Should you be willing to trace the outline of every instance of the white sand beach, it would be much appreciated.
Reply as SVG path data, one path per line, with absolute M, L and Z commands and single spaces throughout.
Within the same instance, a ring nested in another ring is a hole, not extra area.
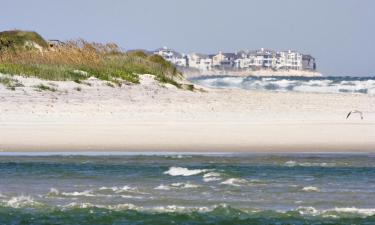
M 161 85 L 148 75 L 143 75 L 140 85 L 127 85 L 120 87 L 110 87 L 103 81 L 92 79 L 87 81 L 90 85 L 82 83 L 44 81 L 32 78 L 15 77 L 25 86 L 12 91 L 0 84 L 0 151 L 156 151 L 251 152 L 274 151 L 291 152 L 295 151 L 306 152 L 364 152 L 375 151 L 375 97 L 363 94 L 334 94 L 231 90 L 206 89 L 206 91 L 193 91 L 182 90 L 170 85 Z M 56 88 L 56 92 L 36 90 L 34 86 L 41 83 Z M 357 114 L 346 119 L 347 113 L 352 110 L 361 110 L 365 115 L 362 121 Z

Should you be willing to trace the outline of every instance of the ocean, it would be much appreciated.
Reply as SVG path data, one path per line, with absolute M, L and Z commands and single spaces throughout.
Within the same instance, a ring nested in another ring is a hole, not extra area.
M 357 93 L 362 94 L 375 95 L 375 77 L 349 77 L 345 76 L 319 77 L 263 77 L 251 76 L 247 77 L 229 76 L 201 76 L 203 77 L 190 78 L 189 80 L 194 83 L 200 85 L 212 88 L 227 88 L 253 90 L 264 90 L 286 92 L 304 92 L 327 93 Z
M 225 154 L 133 153 L 0 153 L 0 224 L 59 224 L 63 225 L 78 224 L 228 224 L 369 224 L 375 224 L 375 154 L 369 154 L 240 154 Z

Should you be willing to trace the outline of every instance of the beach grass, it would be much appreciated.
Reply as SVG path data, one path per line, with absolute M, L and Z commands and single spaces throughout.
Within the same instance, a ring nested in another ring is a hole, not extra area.
M 150 74 L 155 75 L 157 80 L 164 83 L 169 83 L 178 87 L 182 86 L 174 78 L 182 76 L 172 64 L 157 55 L 148 55 L 140 51 L 126 53 L 121 51 L 116 44 L 108 44 L 92 43 L 82 40 L 75 40 L 62 43 L 53 47 L 49 47 L 41 49 L 37 48 L 25 48 L 19 45 L 23 41 L 4 41 L 0 43 L 0 73 L 14 75 L 20 75 L 28 77 L 34 77 L 46 80 L 61 81 L 71 80 L 78 83 L 92 76 L 97 78 L 121 85 L 121 81 L 133 83 L 139 83 L 139 74 Z M 10 40 L 9 33 L 6 33 L 7 40 Z M 39 40 L 37 44 L 45 42 Z M 10 43 L 17 43 L 17 45 L 10 45 Z M 16 34 L 14 40 L 18 40 Z M 35 41 L 32 37 L 29 41 Z M 1 36 L 2 40 L 5 38 Z
M 16 87 L 22 87 L 23 85 L 22 83 L 15 79 L 10 77 L 4 76 L 6 77 L 0 77 L 0 84 L 3 84 L 6 88 L 11 90 L 15 90 Z
M 36 85 L 35 88 L 40 91 L 47 91 L 56 92 L 57 90 L 57 88 L 43 84 L 38 84 L 40 85 Z

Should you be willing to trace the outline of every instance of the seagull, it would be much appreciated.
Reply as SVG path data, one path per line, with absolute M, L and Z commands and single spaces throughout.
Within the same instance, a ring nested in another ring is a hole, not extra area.
M 350 118 L 349 117 L 352 113 L 356 113 L 360 114 L 361 120 L 363 120 L 363 113 L 362 112 L 357 110 L 352 110 L 354 111 L 350 111 L 347 115 L 346 119 Z

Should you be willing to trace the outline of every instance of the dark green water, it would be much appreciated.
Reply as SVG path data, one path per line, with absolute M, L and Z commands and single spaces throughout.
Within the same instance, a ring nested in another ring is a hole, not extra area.
M 36 156 L 18 155 L 7 155 L 3 153 L 0 157 L 0 224 L 375 224 L 375 155 L 367 154 L 282 154 L 268 155 L 254 154 L 240 155 L 236 154 L 220 155 L 180 155 L 176 154 L 156 155 L 71 155 L 68 154 Z

